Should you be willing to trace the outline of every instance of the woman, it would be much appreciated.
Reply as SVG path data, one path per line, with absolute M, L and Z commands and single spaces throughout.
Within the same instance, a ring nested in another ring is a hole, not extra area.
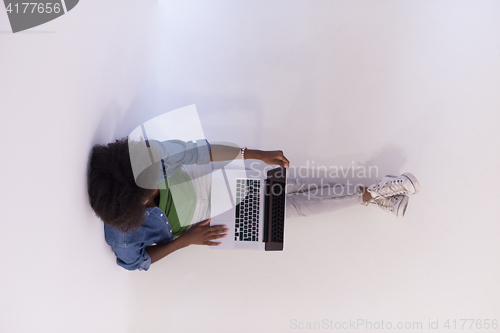
M 149 143 L 155 146 L 162 158 L 162 168 L 153 175 L 154 184 L 163 184 L 162 190 L 137 186 L 131 161 L 128 138 L 123 138 L 107 145 L 97 145 L 93 147 L 89 177 L 89 193 L 91 206 L 96 214 L 104 222 L 106 241 L 113 249 L 117 258 L 117 264 L 128 270 L 148 270 L 151 264 L 177 250 L 193 244 L 213 246 L 221 244 L 215 240 L 227 236 L 228 229 L 223 225 L 208 226 L 210 220 L 202 217 L 207 213 L 202 204 L 197 207 L 196 193 L 204 186 L 193 180 L 189 166 L 210 164 L 215 161 L 229 161 L 235 159 L 258 159 L 268 164 L 282 166 L 288 168 L 289 162 L 282 151 L 264 151 L 217 144 L 210 145 L 205 139 L 194 142 L 184 142 L 179 140 L 159 141 L 150 140 Z M 387 176 L 379 182 L 368 187 L 342 184 L 328 180 L 287 178 L 286 190 L 287 194 L 286 218 L 323 213 L 358 204 L 377 205 L 386 211 L 400 217 L 404 216 L 408 202 L 408 195 L 417 194 L 420 186 L 412 174 L 406 173 L 400 176 Z M 184 185 L 185 200 L 179 200 L 173 205 L 172 194 L 167 185 L 174 179 L 180 179 L 179 183 Z M 183 203 L 189 213 L 186 218 L 178 212 Z M 194 219 L 189 228 L 180 219 Z

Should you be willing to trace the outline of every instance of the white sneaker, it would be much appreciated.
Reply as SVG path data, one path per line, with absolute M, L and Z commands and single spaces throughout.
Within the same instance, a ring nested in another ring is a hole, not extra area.
M 387 175 L 380 181 L 376 184 L 369 186 L 366 190 L 371 194 L 374 199 L 379 196 L 384 197 L 388 197 L 396 195 L 412 195 L 417 193 L 420 189 L 420 185 L 415 176 L 410 173 L 405 173 L 400 176 Z
M 375 198 L 369 200 L 364 203 L 367 207 L 370 203 L 377 205 L 385 211 L 394 214 L 398 217 L 403 217 L 405 213 L 408 203 L 409 197 L 405 195 L 397 195 L 395 196 L 387 197 L 387 198 L 379 196 Z

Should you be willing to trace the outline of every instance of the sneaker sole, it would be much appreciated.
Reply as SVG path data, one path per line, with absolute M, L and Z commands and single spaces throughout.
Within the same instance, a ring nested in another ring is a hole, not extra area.
M 403 200 L 401 202 L 398 207 L 397 214 L 398 217 L 404 217 L 409 200 L 409 198 L 408 196 L 404 196 Z
M 417 194 L 420 190 L 420 185 L 418 181 L 414 175 L 410 173 L 404 173 L 402 175 L 408 178 L 414 187 L 415 191 L 413 194 Z

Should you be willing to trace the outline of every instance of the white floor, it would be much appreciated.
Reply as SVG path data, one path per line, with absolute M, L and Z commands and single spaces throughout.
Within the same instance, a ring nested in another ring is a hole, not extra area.
M 2 174 L 0 313 L 0 332 L 255 332 L 326 331 L 344 323 L 344 332 L 384 331 L 388 323 L 404 332 L 450 331 L 443 325 L 469 332 L 496 331 L 475 326 L 500 320 L 499 170 L 500 8 L 499 1 L 215 1 L 85 0 L 61 18 L 22 33 L 11 34 L 6 12 L 0 9 L 0 91 Z M 287 221 L 284 253 L 228 252 L 193 246 L 173 254 L 154 264 L 148 272 L 128 272 L 116 265 L 114 255 L 104 241 L 103 226 L 90 209 L 86 189 L 87 162 L 91 146 L 125 136 L 140 123 L 162 113 L 196 103 L 208 141 L 228 141 L 259 149 L 282 149 L 294 166 L 377 166 L 380 176 L 410 171 L 420 179 L 422 191 L 411 199 L 404 220 L 392 216 L 375 207 L 354 207 L 318 217 Z M 345 326 L 370 320 L 373 328 Z M 439 329 L 429 330 L 429 323 L 438 321 Z M 408 327 L 422 322 L 422 329 Z

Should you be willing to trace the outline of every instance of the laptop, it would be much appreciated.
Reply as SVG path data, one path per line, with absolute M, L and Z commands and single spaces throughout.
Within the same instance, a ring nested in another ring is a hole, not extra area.
M 253 250 L 272 251 L 282 251 L 284 247 L 284 232 L 286 197 L 286 168 L 280 166 L 266 171 L 253 169 L 237 170 L 222 168 L 212 173 L 212 186 L 210 202 L 212 211 L 210 225 L 225 224 L 229 230 L 226 237 L 214 240 L 222 243 L 217 246 L 211 246 L 212 249 Z

